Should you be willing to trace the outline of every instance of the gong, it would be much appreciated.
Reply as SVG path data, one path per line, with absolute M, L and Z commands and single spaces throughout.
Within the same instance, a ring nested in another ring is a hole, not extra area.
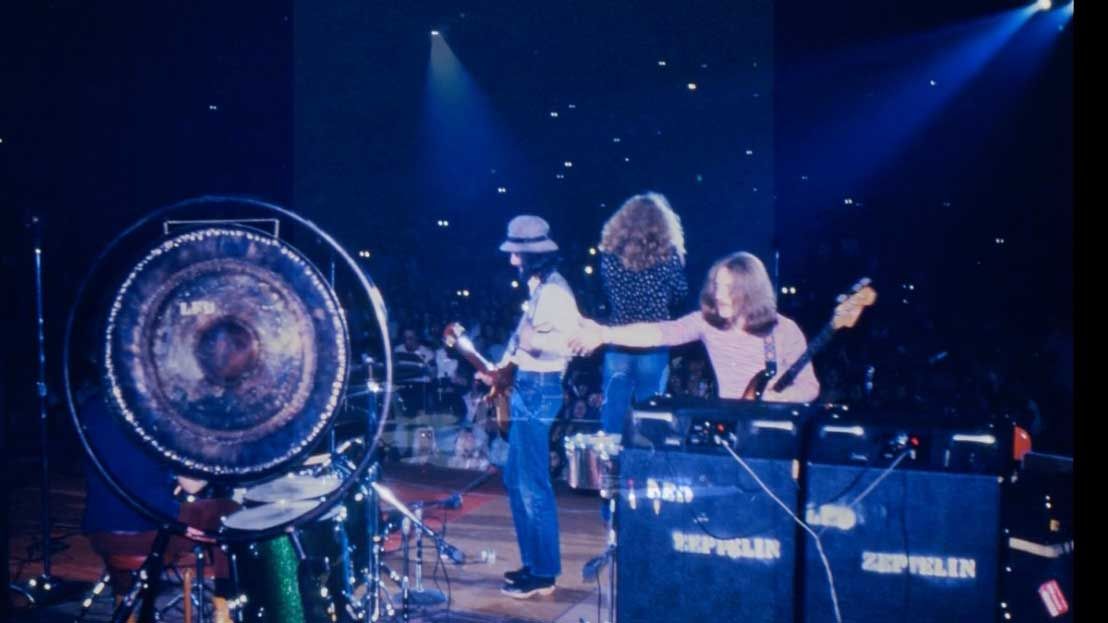
M 275 237 L 246 227 L 221 225 L 195 229 L 164 240 L 145 255 L 124 278 L 112 301 L 104 332 L 103 373 L 110 400 L 126 424 L 151 449 L 185 472 L 213 477 L 246 478 L 268 474 L 308 452 L 327 429 L 343 395 L 349 363 L 347 328 L 339 302 L 317 269 L 294 248 Z

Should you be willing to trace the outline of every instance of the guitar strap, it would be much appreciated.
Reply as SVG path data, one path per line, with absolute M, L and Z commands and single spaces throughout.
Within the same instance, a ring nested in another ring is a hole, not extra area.
M 777 361 L 775 341 L 773 333 L 771 331 L 764 339 L 765 372 L 771 380 L 777 373 Z
M 526 308 L 515 331 L 510 338 L 510 344 L 508 349 L 509 355 L 509 359 L 517 353 L 519 346 L 519 334 L 524 324 L 532 321 L 537 309 L 539 299 L 544 283 L 540 283 L 531 297 L 526 304 Z

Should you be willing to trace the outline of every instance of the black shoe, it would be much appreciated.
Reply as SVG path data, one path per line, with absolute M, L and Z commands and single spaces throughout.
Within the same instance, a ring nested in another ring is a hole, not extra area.
M 553 593 L 555 589 L 555 579 L 550 577 L 541 577 L 529 575 L 514 583 L 507 583 L 501 588 L 501 593 L 517 599 L 526 599 L 536 595 L 548 595 Z
M 515 584 L 524 579 L 530 575 L 530 567 L 524 566 L 519 569 L 512 571 L 504 572 L 504 577 L 509 584 Z

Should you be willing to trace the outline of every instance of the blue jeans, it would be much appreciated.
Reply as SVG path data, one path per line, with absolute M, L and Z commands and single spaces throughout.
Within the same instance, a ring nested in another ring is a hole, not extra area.
M 601 411 L 602 428 L 606 433 L 622 434 L 623 426 L 632 401 L 638 402 L 665 391 L 668 379 L 669 349 L 664 347 L 655 349 L 633 350 L 610 348 L 605 354 L 603 370 L 603 379 L 604 401 Z
M 605 354 L 603 369 L 604 402 L 601 411 L 602 428 L 606 433 L 622 434 L 624 424 L 632 402 L 642 401 L 658 393 L 664 393 L 668 380 L 669 349 L 665 347 L 650 349 L 629 349 L 609 348 Z M 601 517 L 607 523 L 610 517 L 609 501 L 601 499 Z
M 508 493 L 522 564 L 530 569 L 531 575 L 553 578 L 561 574 L 558 519 L 554 492 L 550 475 L 550 429 L 563 402 L 561 373 L 541 373 L 520 371 L 516 375 L 514 391 L 511 397 L 511 418 L 508 457 L 503 476 L 503 481 Z

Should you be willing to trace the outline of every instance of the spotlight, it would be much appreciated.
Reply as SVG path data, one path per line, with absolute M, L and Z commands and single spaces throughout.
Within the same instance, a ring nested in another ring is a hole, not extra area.
M 431 36 L 441 36 L 441 35 L 440 31 L 436 30 L 431 30 L 430 32 Z
M 496 191 L 500 194 L 506 194 L 509 190 L 505 187 L 498 187 Z
M 687 85 L 687 89 L 691 91 L 695 91 L 697 88 L 697 84 L 695 83 L 688 83 Z
M 519 287 L 519 282 L 516 280 L 512 280 L 511 282 L 511 286 L 514 290 L 515 289 Z
M 1039 0 L 1035 5 L 1036 8 L 1041 11 L 1045 11 L 1052 8 L 1052 4 L 1051 0 Z
M 593 273 L 593 267 L 590 265 L 585 265 L 584 270 L 585 274 L 590 275 L 594 274 Z
M 589 250 L 589 254 L 595 256 L 597 253 L 597 249 L 594 247 L 590 247 Z

